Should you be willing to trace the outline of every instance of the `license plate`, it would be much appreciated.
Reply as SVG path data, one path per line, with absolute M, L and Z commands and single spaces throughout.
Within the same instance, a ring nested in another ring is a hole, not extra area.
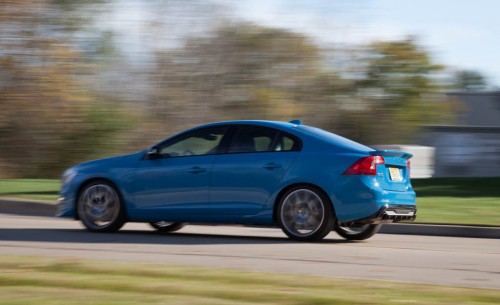
M 401 181 L 403 180 L 400 169 L 399 168 L 391 167 L 390 166 L 389 171 L 390 177 L 392 181 Z

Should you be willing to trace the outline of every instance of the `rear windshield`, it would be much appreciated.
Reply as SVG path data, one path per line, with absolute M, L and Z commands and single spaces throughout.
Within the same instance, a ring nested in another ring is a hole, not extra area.
M 304 131 L 325 139 L 333 142 L 339 145 L 351 148 L 352 149 L 364 151 L 370 151 L 374 150 L 374 149 L 343 137 L 329 132 L 318 128 L 302 125 L 298 125 L 297 128 Z

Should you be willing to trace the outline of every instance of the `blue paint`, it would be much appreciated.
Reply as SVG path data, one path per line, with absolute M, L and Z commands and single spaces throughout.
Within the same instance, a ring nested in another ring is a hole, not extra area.
M 73 178 L 62 185 L 58 216 L 75 217 L 78 192 L 84 184 L 93 179 L 104 179 L 113 183 L 120 193 L 129 221 L 146 222 L 161 221 L 231 223 L 270 225 L 276 224 L 273 212 L 281 191 L 294 184 L 309 184 L 320 188 L 330 197 L 338 222 L 348 222 L 366 218 L 374 214 L 386 204 L 415 206 L 416 198 L 410 182 L 407 161 L 413 155 L 396 151 L 378 151 L 331 133 L 299 124 L 295 120 L 290 123 L 266 121 L 233 121 L 209 124 L 191 129 L 160 142 L 155 147 L 160 147 L 197 132 L 203 133 L 206 128 L 223 128 L 222 136 L 199 138 L 210 146 L 213 140 L 220 143 L 202 155 L 193 155 L 187 151 L 155 158 L 148 158 L 149 149 L 129 155 L 92 161 L 78 165 L 66 171 L 64 176 Z M 274 143 L 274 151 L 255 151 L 231 153 L 229 149 L 230 137 L 239 126 L 255 126 L 267 129 L 267 133 L 278 139 L 280 135 L 288 138 L 279 143 L 275 140 L 262 139 L 262 143 L 254 143 L 258 149 Z M 377 165 L 375 176 L 342 175 L 358 159 L 373 155 L 382 155 L 386 163 Z M 397 167 L 402 177 L 402 181 L 392 181 L 389 174 L 389 167 Z M 289 143 L 296 143 L 295 148 Z

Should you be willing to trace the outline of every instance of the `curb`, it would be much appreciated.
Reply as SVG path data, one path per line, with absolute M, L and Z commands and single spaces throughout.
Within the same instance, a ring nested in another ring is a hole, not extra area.
M 388 234 L 416 235 L 429 236 L 459 237 L 474 238 L 483 238 L 500 239 L 500 227 L 463 226 L 455 225 L 438 225 L 424 224 L 402 223 L 394 223 L 382 226 L 379 233 Z M 10 198 L 4 198 L 0 197 L 0 213 L 12 214 L 28 216 L 33 216 L 54 217 L 57 210 L 57 204 L 45 201 Z
M 10 198 L 6 198 L 0 197 L 0 213 L 12 214 L 28 216 L 36 216 L 51 217 L 55 215 L 57 210 L 57 204 L 45 201 L 24 199 Z
M 392 223 L 394 224 L 383 225 L 378 233 L 391 234 L 399 234 L 414 235 L 433 236 L 454 237 L 477 238 L 485 238 L 500 239 L 500 227 L 490 227 L 470 226 L 448 225 L 415 224 L 407 223 Z

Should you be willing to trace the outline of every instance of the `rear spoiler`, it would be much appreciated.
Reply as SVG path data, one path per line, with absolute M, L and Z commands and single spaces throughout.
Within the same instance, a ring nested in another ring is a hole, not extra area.
M 374 156 L 376 155 L 390 157 L 397 157 L 402 158 L 409 159 L 414 156 L 413 155 L 413 154 L 405 152 L 394 150 L 374 150 L 369 152 L 370 155 Z

